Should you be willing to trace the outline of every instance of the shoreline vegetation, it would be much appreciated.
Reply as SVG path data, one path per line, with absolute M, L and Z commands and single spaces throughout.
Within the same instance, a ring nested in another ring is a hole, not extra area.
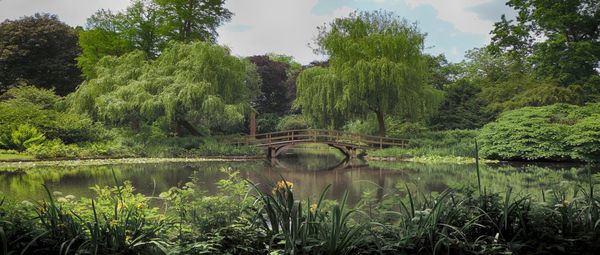
M 556 186 L 541 190 L 541 200 L 527 194 L 519 194 L 510 187 L 502 191 L 487 189 L 484 181 L 473 187 L 450 189 L 439 193 L 421 194 L 409 185 L 399 187 L 378 201 L 366 195 L 352 208 L 347 203 L 347 192 L 338 200 L 323 199 L 331 186 L 325 187 L 320 194 L 304 198 L 295 197 L 294 190 L 299 185 L 283 179 L 275 183 L 257 185 L 240 177 L 238 171 L 224 170 L 228 177 L 218 182 L 218 193 L 207 196 L 201 189 L 201 180 L 195 178 L 181 187 L 174 187 L 158 196 L 149 197 L 136 192 L 130 182 L 118 180 L 114 173 L 114 186 L 91 187 L 96 194 L 93 198 L 77 197 L 46 188 L 46 198 L 41 201 L 12 201 L 8 198 L 0 199 L 0 242 L 5 253 L 46 254 L 86 254 L 94 251 L 100 254 L 393 254 L 595 254 L 600 251 L 599 243 L 600 201 L 596 191 L 597 186 L 590 169 L 581 178 L 576 186 Z

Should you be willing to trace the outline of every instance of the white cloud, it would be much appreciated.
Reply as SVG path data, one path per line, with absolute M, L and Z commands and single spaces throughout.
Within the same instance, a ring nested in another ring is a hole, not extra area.
M 38 13 L 49 13 L 58 15 L 59 19 L 72 26 L 81 26 L 85 25 L 86 19 L 100 8 L 115 10 L 115 11 L 125 9 L 129 4 L 130 0 L 0 0 L 0 21 L 7 19 L 16 19 L 25 16 L 29 16 Z
M 483 19 L 476 13 L 469 10 L 473 7 L 493 1 L 491 0 L 404 0 L 410 7 L 414 8 L 423 5 L 430 5 L 437 11 L 439 19 L 453 24 L 456 29 L 462 32 L 485 35 L 487 36 L 493 24 L 491 21 Z
M 231 48 L 234 54 L 242 56 L 258 55 L 272 52 L 294 56 L 299 62 L 306 64 L 318 58 L 308 46 L 312 41 L 317 32 L 316 27 L 332 20 L 337 17 L 347 16 L 354 9 L 347 7 L 340 7 L 331 14 L 323 16 L 314 14 L 312 10 L 319 0 L 255 0 L 251 1 L 245 0 L 228 0 L 225 6 L 235 14 L 230 23 L 218 29 L 219 36 L 218 40 L 220 44 L 224 44 Z M 234 28 L 241 26 L 247 28 L 242 30 Z

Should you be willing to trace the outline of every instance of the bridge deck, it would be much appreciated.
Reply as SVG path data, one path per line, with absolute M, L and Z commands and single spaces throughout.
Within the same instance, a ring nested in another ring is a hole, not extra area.
M 300 143 L 321 143 L 333 146 L 340 146 L 356 148 L 374 148 L 397 147 L 404 147 L 408 144 L 408 140 L 375 136 L 356 134 L 332 130 L 318 129 L 302 129 L 300 130 L 292 130 L 259 134 L 252 136 L 247 136 L 229 141 L 227 143 L 234 144 L 254 145 L 262 147 L 277 147 Z

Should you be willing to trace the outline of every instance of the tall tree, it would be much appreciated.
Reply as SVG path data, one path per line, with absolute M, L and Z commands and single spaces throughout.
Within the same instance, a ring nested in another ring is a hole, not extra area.
M 373 12 L 356 12 L 345 18 L 338 18 L 327 26 L 321 27 L 317 39 L 318 51 L 330 57 L 328 68 L 315 67 L 303 71 L 297 79 L 297 106 L 315 120 L 332 125 L 338 124 L 336 115 L 340 114 L 346 118 L 365 116 L 369 113 L 375 114 L 379 125 L 379 134 L 383 136 L 386 132 L 385 117 L 389 114 L 397 114 L 406 119 L 416 119 L 434 110 L 442 95 L 426 83 L 426 64 L 423 54 L 424 35 L 418 31 L 417 27 L 408 23 L 389 12 L 377 11 Z
M 81 74 L 76 65 L 75 59 L 81 51 L 77 44 L 77 35 L 74 29 L 59 20 L 56 15 L 44 14 L 36 14 L 32 16 L 28 16 L 17 20 L 6 20 L 0 24 L 0 93 L 17 84 L 19 80 L 43 88 L 54 88 L 58 94 L 65 95 L 73 91 L 81 81 Z
M 493 31 L 493 40 L 491 47 L 498 52 L 511 54 L 514 59 L 521 59 L 531 62 L 538 77 L 555 79 L 564 87 L 575 83 L 582 84 L 589 83 L 591 78 L 596 86 L 600 85 L 597 68 L 600 62 L 600 2 L 596 0 L 510 0 L 506 3 L 518 12 L 516 21 L 507 20 L 503 15 L 501 21 L 497 22 Z

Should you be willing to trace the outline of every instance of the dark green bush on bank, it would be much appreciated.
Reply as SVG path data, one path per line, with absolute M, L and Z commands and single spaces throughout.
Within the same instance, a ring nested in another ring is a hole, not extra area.
M 481 155 L 492 159 L 515 160 L 551 160 L 556 161 L 571 160 L 594 161 L 600 160 L 600 121 L 600 104 L 589 104 L 585 106 L 578 106 L 563 104 L 557 104 L 543 107 L 527 107 L 503 113 L 495 122 L 488 124 L 482 129 L 478 139 L 481 146 Z

